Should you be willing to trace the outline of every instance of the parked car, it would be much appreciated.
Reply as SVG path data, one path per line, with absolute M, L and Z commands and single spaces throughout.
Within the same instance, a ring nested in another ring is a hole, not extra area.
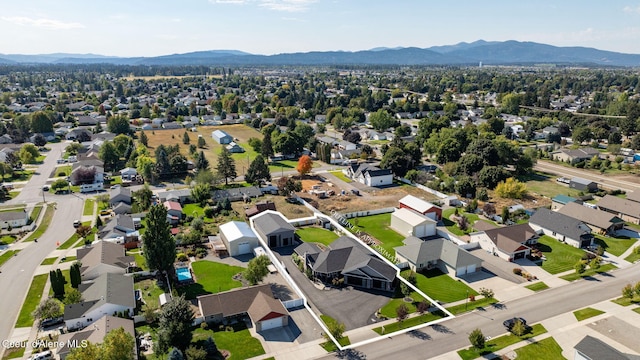
M 48 327 L 61 324 L 64 322 L 64 318 L 62 317 L 58 317 L 56 318 L 51 318 L 45 319 L 40 323 L 41 327 L 45 328 Z
M 73 223 L 74 228 L 77 228 L 81 226 L 81 221 L 79 220 L 75 220 Z
M 49 191 L 49 187 L 50 186 L 46 185 L 44 186 L 43 186 L 42 190 L 45 191 Z
M 105 209 L 100 211 L 100 215 L 104 216 L 111 215 L 111 210 Z
M 515 318 L 508 319 L 503 322 L 503 324 L 507 329 L 507 330 L 511 331 L 512 329 L 518 321 L 521 322 L 526 328 L 526 320 L 520 317 L 513 317 Z

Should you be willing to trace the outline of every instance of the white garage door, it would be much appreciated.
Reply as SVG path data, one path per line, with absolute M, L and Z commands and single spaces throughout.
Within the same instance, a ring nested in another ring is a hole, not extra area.
M 465 275 L 466 273 L 466 267 L 461 267 L 456 269 L 456 276 L 458 276 Z
M 282 327 L 282 317 L 278 317 L 280 318 L 269 319 L 271 320 L 266 320 L 261 322 L 262 327 L 262 331 Z
M 468 274 L 473 273 L 476 271 L 476 264 L 473 264 L 468 266 L 467 267 L 466 271 Z
M 415 235 L 413 236 L 420 237 L 425 237 L 426 235 L 426 229 L 425 225 L 415 226 L 414 231 Z
M 251 253 L 251 249 L 249 241 L 244 243 L 242 243 L 238 244 L 238 255 L 248 254 Z

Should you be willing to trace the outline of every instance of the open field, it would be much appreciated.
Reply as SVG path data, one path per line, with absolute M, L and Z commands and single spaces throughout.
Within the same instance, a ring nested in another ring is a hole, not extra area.
M 578 196 L 580 192 L 578 190 L 572 189 L 566 184 L 556 181 L 557 176 L 543 172 L 537 171 L 534 173 L 529 175 L 527 179 L 522 180 L 526 180 L 526 184 L 529 191 L 550 198 L 552 198 L 558 195 L 566 195 L 574 197 Z
M 190 138 L 190 144 L 197 144 L 199 134 L 206 140 L 206 148 L 197 150 L 204 151 L 206 157 L 210 164 L 211 169 L 216 167 L 218 155 L 224 145 L 219 144 L 211 137 L 211 133 L 216 130 L 222 130 L 240 141 L 236 142 L 245 149 L 245 153 L 231 154 L 235 160 L 236 170 L 238 175 L 243 175 L 252 160 L 256 157 L 257 153 L 248 145 L 248 139 L 252 137 L 262 139 L 263 135 L 255 129 L 242 124 L 233 124 L 235 125 L 213 126 L 203 126 L 197 127 L 198 132 L 190 132 L 185 129 L 155 130 L 150 130 L 144 131 L 148 138 L 148 143 L 151 153 L 159 144 L 172 145 L 177 144 L 180 148 L 181 153 L 189 158 L 188 153 L 189 145 L 182 144 L 183 135 L 186 130 Z
M 252 199 L 252 203 L 234 202 L 232 204 L 232 208 L 239 213 L 241 217 L 244 217 L 245 212 L 245 208 L 249 208 L 259 201 L 272 201 L 276 205 L 276 209 L 289 219 L 292 219 L 312 216 L 313 212 L 301 204 L 292 204 L 285 201 L 286 197 L 278 195 L 272 195 L 268 194 L 256 199 Z

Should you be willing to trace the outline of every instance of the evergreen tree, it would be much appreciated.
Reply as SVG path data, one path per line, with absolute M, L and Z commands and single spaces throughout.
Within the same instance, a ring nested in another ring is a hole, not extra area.
M 237 177 L 237 174 L 235 166 L 235 162 L 230 153 L 227 149 L 223 147 L 221 152 L 218 157 L 217 172 L 219 176 L 225 179 L 225 184 L 228 185 L 229 178 L 233 179 Z
M 195 167 L 198 171 L 203 170 L 208 170 L 209 168 L 209 162 L 206 158 L 204 152 L 205 151 L 201 151 L 197 157 L 196 160 Z
M 141 131 L 140 135 L 139 136 L 139 142 L 146 147 L 148 146 L 148 137 L 144 131 Z
M 143 242 L 145 259 L 148 265 L 151 270 L 168 271 L 172 269 L 176 254 L 175 242 L 170 232 L 170 227 L 167 221 L 167 210 L 162 204 L 152 205 L 146 217 L 147 230 L 143 236 Z
M 262 156 L 267 159 L 274 154 L 273 146 L 272 144 L 271 133 L 267 131 L 264 136 L 262 143 L 261 152 Z
M 198 140 L 198 144 L 197 144 L 199 148 L 204 148 L 206 146 L 206 142 L 204 138 L 205 137 L 199 137 Z
M 185 131 L 183 135 L 183 144 L 187 145 L 190 144 L 190 139 L 189 135 L 187 131 Z
M 207 356 L 210 358 L 214 358 L 218 353 L 219 352 L 216 344 L 213 338 L 214 337 L 209 336 L 205 341 L 204 346 L 205 351 L 207 352 Z
M 72 265 L 70 269 L 70 278 L 71 286 L 76 289 L 77 289 L 81 281 L 80 263 L 76 261 Z
M 184 358 L 183 354 L 180 350 L 176 348 L 172 348 L 168 355 L 168 360 L 184 360 Z
M 271 175 L 268 167 L 262 155 L 257 155 L 255 159 L 251 163 L 249 167 L 245 176 L 245 181 L 251 184 L 259 185 L 262 180 L 271 181 Z

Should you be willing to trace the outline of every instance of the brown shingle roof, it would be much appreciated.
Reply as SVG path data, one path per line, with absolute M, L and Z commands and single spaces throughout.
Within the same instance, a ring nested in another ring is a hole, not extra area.
M 239 289 L 235 289 L 230 291 L 215 294 L 199 296 L 198 301 L 202 310 L 202 316 L 208 316 L 220 314 L 224 317 L 237 315 L 249 312 L 250 309 L 253 305 L 256 316 L 264 312 L 265 305 L 255 304 L 254 303 L 261 292 L 266 298 L 270 298 L 275 301 L 271 301 L 267 302 L 268 308 L 272 311 L 282 311 L 275 304 L 277 301 L 282 306 L 279 300 L 273 298 L 273 294 L 269 284 L 262 285 Z M 254 321 L 261 321 L 257 320 L 250 314 Z
M 602 229 L 607 229 L 613 225 L 624 221 L 610 213 L 605 211 L 590 208 L 574 202 L 565 205 L 557 212 L 574 218 L 584 222 L 584 223 L 595 226 Z
M 522 224 L 518 225 L 510 226 L 486 230 L 484 231 L 491 241 L 495 243 L 498 248 L 508 253 L 512 253 L 521 247 L 529 239 L 537 235 L 537 233 L 527 224 Z

